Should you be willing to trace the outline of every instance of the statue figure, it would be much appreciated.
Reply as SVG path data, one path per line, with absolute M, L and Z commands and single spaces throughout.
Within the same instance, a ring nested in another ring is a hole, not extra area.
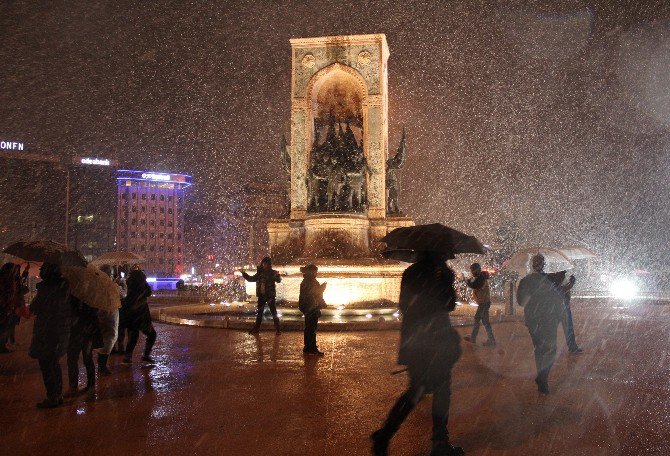
M 403 128 L 401 141 L 395 156 L 386 161 L 386 181 L 387 213 L 390 214 L 400 214 L 400 209 L 398 203 L 398 199 L 400 190 L 399 185 L 399 178 L 397 174 L 404 164 L 406 148 L 405 129 Z
M 365 204 L 364 191 L 366 181 L 366 177 L 372 173 L 372 172 L 363 154 L 354 162 L 354 171 L 347 173 L 348 195 L 348 210 L 362 210 Z
M 280 154 L 282 169 L 289 174 L 289 187 L 286 193 L 286 206 L 284 214 L 286 216 L 290 215 L 291 207 L 291 190 L 290 186 L 291 176 L 291 152 L 290 145 L 287 141 L 285 136 L 283 134 L 280 147 L 281 149 L 281 156 Z
M 330 161 L 330 166 L 327 172 L 327 179 L 328 183 L 327 188 L 327 210 L 335 211 L 339 209 L 340 196 L 345 183 L 345 175 L 341 165 L 336 157 L 332 157 Z

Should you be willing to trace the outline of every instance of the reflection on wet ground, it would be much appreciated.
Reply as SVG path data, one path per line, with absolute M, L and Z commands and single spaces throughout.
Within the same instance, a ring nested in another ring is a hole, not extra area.
M 14 353 L 0 356 L 0 445 L 3 454 L 110 454 L 369 455 L 368 434 L 381 424 L 393 401 L 405 387 L 405 376 L 389 374 L 396 366 L 397 331 L 323 333 L 318 336 L 325 358 L 302 356 L 302 334 L 265 332 L 254 336 L 242 332 L 209 328 L 156 325 L 159 336 L 155 351 L 156 366 L 146 366 L 138 362 L 143 341 L 138 346 L 135 365 L 123 366 L 117 356 L 112 359 L 113 376 L 99 379 L 95 393 L 68 400 L 65 406 L 54 410 L 35 410 L 34 405 L 44 394 L 37 363 L 27 356 L 31 324 L 21 323 L 17 334 L 19 343 Z M 584 355 L 568 355 L 559 328 L 559 354 L 551 378 L 552 395 L 541 399 L 535 392 L 532 347 L 525 327 L 520 322 L 493 325 L 499 344 L 493 349 L 464 345 L 464 354 L 454 370 L 450 428 L 452 439 L 471 455 L 587 455 L 670 454 L 670 372 L 669 341 L 670 307 L 647 301 L 618 302 L 605 299 L 578 301 L 573 306 L 578 341 L 585 349 Z M 429 400 L 415 409 L 394 440 L 391 454 L 420 456 L 429 453 L 431 417 Z M 468 327 L 458 328 L 465 335 Z

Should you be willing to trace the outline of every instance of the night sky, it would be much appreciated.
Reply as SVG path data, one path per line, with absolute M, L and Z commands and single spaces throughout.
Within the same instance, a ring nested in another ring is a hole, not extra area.
M 670 1 L 413 1 L 169 1 L 4 1 L 0 5 L 0 137 L 24 141 L 31 150 L 74 155 L 97 155 L 116 159 L 128 167 L 193 174 L 190 213 L 215 215 L 231 193 L 248 180 L 263 179 L 282 184 L 287 179 L 279 163 L 279 138 L 290 131 L 290 38 L 348 34 L 386 33 L 389 46 L 389 149 L 396 149 L 402 127 L 407 129 L 408 155 L 402 179 L 402 210 L 420 222 L 439 221 L 493 242 L 500 226 L 518 226 L 526 244 L 587 244 L 615 266 L 670 269 L 668 254 L 670 202 Z M 7 196 L 2 212 L 17 200 L 15 187 L 31 187 L 1 161 L 0 190 Z M 30 200 L 45 192 L 23 189 Z

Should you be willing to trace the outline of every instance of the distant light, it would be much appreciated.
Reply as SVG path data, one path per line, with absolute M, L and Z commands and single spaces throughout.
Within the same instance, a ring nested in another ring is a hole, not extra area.
M 340 319 L 341 317 L 342 316 L 338 313 L 336 314 L 334 314 L 334 318 L 336 319 Z
M 193 267 L 191 267 L 191 274 L 194 275 L 195 273 L 195 268 Z
M 401 312 L 397 311 L 392 314 L 392 315 L 397 318 L 400 316 L 400 313 Z
M 631 281 L 627 279 L 619 279 L 611 282 L 609 286 L 610 293 L 616 298 L 625 299 L 629 299 L 633 298 L 637 295 L 638 291 L 638 287 Z
M 147 277 L 146 279 L 147 283 L 155 283 L 157 282 L 157 278 L 155 277 Z
M 474 307 L 478 307 L 478 304 L 475 302 L 470 302 L 469 305 Z
M 370 313 L 368 313 L 367 315 L 366 313 L 366 318 L 370 319 L 371 318 L 374 316 Z
M 345 308 L 346 307 L 342 305 L 338 305 L 340 306 L 337 306 L 337 310 L 344 310 Z
M 111 166 L 109 165 L 111 164 L 110 160 L 106 159 L 91 158 L 85 157 L 87 158 L 82 158 L 80 159 L 80 163 L 86 165 Z
M 215 268 L 217 268 L 221 266 L 219 265 L 221 264 L 217 263 L 215 264 Z
M 186 280 L 190 278 L 190 274 L 183 274 L 178 277 L 182 280 Z

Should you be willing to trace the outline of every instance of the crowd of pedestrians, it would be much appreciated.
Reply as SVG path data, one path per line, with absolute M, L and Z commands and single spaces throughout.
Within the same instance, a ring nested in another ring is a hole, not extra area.
M 28 308 L 26 304 L 28 270 L 8 262 L 0 268 L 0 302 L 2 309 L 0 324 L 0 349 L 4 351 L 21 316 L 35 319 L 29 355 L 38 361 L 46 391 L 46 399 L 36 405 L 40 408 L 52 408 L 63 404 L 63 384 L 60 359 L 67 354 L 68 390 L 64 396 L 74 396 L 94 389 L 97 377 L 111 375 L 108 359 L 114 353 L 123 354 L 123 363 L 131 364 L 140 333 L 147 336 L 141 361 L 154 364 L 151 352 L 157 337 L 146 300 L 152 293 L 143 271 L 134 267 L 126 281 L 118 269 L 116 278 L 109 266 L 100 269 L 116 283 L 122 304 L 120 309 L 102 310 L 73 296 L 58 264 L 44 262 L 41 267 L 36 295 Z M 404 271 L 401 283 L 399 305 L 402 316 L 398 363 L 405 366 L 409 376 L 409 385 L 393 406 L 381 428 L 372 434 L 372 453 L 378 456 L 387 455 L 390 441 L 410 412 L 427 395 L 432 395 L 433 445 L 431 456 L 451 456 L 464 454 L 462 449 L 451 444 L 448 431 L 448 421 L 451 392 L 451 372 L 461 355 L 460 337 L 451 324 L 449 314 L 456 306 L 455 274 L 446 264 L 446 255 L 430 251 L 419 252 L 415 263 Z M 575 340 L 570 303 L 570 292 L 576 280 L 565 272 L 545 274 L 545 258 L 538 254 L 530 260 L 533 272 L 521 279 L 517 289 L 518 304 L 524 308 L 524 318 L 533 344 L 537 374 L 535 381 L 541 394 L 549 394 L 549 375 L 556 353 L 556 335 L 559 322 L 563 326 L 570 353 L 582 352 Z M 316 332 L 321 311 L 326 305 L 323 295 L 327 284 L 317 281 L 318 266 L 309 264 L 299 269 L 303 275 L 298 305 L 305 318 L 303 354 L 323 356 L 317 345 Z M 271 258 L 265 257 L 254 275 L 241 271 L 245 279 L 256 283 L 258 302 L 256 318 L 251 333 L 258 334 L 266 305 L 270 308 L 277 334 L 282 333 L 276 307 L 276 284 L 281 282 L 281 274 L 273 269 Z M 488 274 L 477 262 L 470 266 L 471 276 L 467 281 L 478 307 L 471 334 L 464 338 L 475 345 L 481 323 L 488 336 L 485 346 L 495 346 L 496 342 L 489 319 L 491 300 Z M 82 358 L 86 374 L 86 385 L 79 390 L 79 362 Z M 96 369 L 93 353 L 98 353 Z
M 127 284 L 119 270 L 117 278 L 113 277 L 111 268 L 104 266 L 100 269 L 116 282 L 122 308 L 113 310 L 97 309 L 92 302 L 87 303 L 70 293 L 70 285 L 59 265 L 54 263 L 44 262 L 40 268 L 39 276 L 41 280 L 36 286 L 36 293 L 30 305 L 26 306 L 28 267 L 22 274 L 18 265 L 9 262 L 0 268 L 0 344 L 1 351 L 7 352 L 13 329 L 22 317 L 34 319 L 29 355 L 38 361 L 46 392 L 46 399 L 37 404 L 37 408 L 53 408 L 63 404 L 64 397 L 79 395 L 94 390 L 97 377 L 113 374 L 108 366 L 108 360 L 117 341 L 117 335 L 128 332 L 128 343 L 124 348 L 122 342 L 117 347 L 117 353 L 124 354 L 123 363 L 131 363 L 133 351 L 141 332 L 147 336 L 142 362 L 155 363 L 150 354 L 157 335 L 152 323 L 146 298 L 152 294 L 143 271 L 136 267 L 129 275 Z M 64 395 L 61 358 L 67 354 L 68 389 Z M 86 374 L 86 382 L 83 388 L 79 388 L 79 362 L 81 358 Z M 98 354 L 96 369 L 94 357 L 96 350 Z

